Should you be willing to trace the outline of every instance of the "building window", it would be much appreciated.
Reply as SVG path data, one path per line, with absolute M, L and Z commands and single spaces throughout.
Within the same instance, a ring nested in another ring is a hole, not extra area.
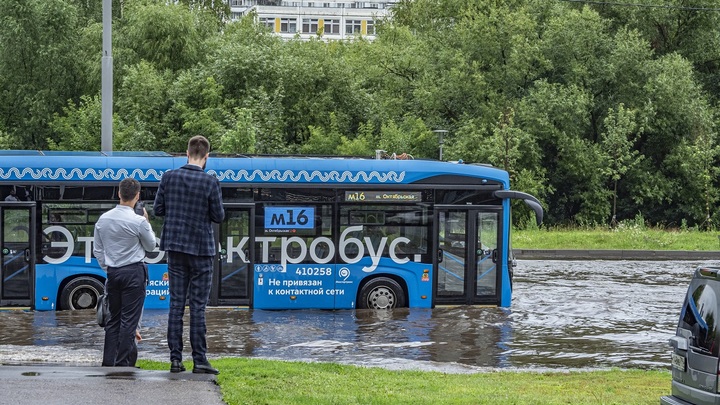
M 260 17 L 259 21 L 261 25 L 262 25 L 268 28 L 273 31 L 274 31 L 275 25 L 275 18 L 267 17 Z
M 375 29 L 374 22 L 373 20 L 368 20 L 366 24 L 367 30 L 367 35 L 375 35 L 376 33 Z
M 297 31 L 297 21 L 296 19 L 288 18 L 282 18 L 280 24 L 280 32 L 283 33 L 296 33 Z
M 240 20 L 242 18 L 243 14 L 239 12 L 231 12 L 230 16 L 231 20 L 236 21 L 236 20 Z
M 319 20 L 317 19 L 309 19 L 305 18 L 307 19 L 303 19 L 302 28 L 302 33 L 310 33 L 312 34 L 317 33 L 318 29 L 318 24 Z
M 346 28 L 345 33 L 348 34 L 361 34 L 362 26 L 362 21 L 360 20 L 347 20 L 346 23 Z
M 340 34 L 340 20 L 336 19 L 328 19 L 324 20 L 324 28 L 323 30 L 324 34 Z

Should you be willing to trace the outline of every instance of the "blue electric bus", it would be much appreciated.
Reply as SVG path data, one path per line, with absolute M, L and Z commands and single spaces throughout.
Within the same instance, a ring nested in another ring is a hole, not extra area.
M 218 247 L 209 306 L 246 306 L 259 309 L 329 309 L 425 307 L 448 304 L 510 306 L 513 262 L 510 244 L 510 199 L 524 199 L 541 222 L 543 211 L 536 197 L 510 189 L 508 173 L 491 166 L 422 160 L 237 156 L 211 156 L 205 170 L 220 179 L 226 218 L 214 231 Z M 2 258 L 0 272 L 0 306 L 21 306 L 39 310 L 69 310 L 94 308 L 103 289 L 105 276 L 92 255 L 94 221 L 118 203 L 118 183 L 130 176 L 142 182 L 141 196 L 159 238 L 163 219 L 153 215 L 153 201 L 162 173 L 186 164 L 186 157 L 159 152 L 106 152 L 0 151 L 0 240 Z M 147 254 L 149 269 L 146 308 L 168 308 L 169 299 L 167 267 L 162 250 Z

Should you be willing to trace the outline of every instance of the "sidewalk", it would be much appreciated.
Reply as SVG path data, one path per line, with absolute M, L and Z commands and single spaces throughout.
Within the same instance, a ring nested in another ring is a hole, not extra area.
M 554 250 L 532 249 L 514 249 L 513 252 L 516 259 L 523 260 L 633 260 L 642 261 L 665 260 L 678 260 L 682 261 L 699 260 L 720 260 L 720 251 L 700 251 L 646 250 L 584 250 L 580 249 L 574 250 Z
M 181 373 L 171 373 L 167 371 L 145 370 L 128 367 L 77 367 L 42 365 L 33 366 L 0 366 L 0 405 L 19 404 L 105 404 L 122 405 L 160 404 L 177 405 L 188 404 L 223 405 L 219 388 L 215 383 L 215 375 L 195 374 L 188 371 Z

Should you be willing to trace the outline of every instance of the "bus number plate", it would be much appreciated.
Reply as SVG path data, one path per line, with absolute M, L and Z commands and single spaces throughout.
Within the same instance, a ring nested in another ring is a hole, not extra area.
M 686 362 L 686 358 L 683 356 L 676 354 L 677 353 L 672 353 L 672 367 L 684 372 L 685 370 Z

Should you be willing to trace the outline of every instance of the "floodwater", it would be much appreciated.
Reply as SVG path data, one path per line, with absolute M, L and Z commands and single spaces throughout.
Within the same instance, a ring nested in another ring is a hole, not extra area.
M 209 357 L 246 357 L 331 362 L 398 369 L 415 369 L 462 373 L 501 369 L 522 369 L 551 370 L 617 368 L 669 368 L 670 358 L 667 340 L 673 335 L 688 282 L 698 262 L 580 261 L 519 261 L 515 274 L 512 308 L 446 307 L 431 309 L 399 309 L 391 311 L 352 310 L 334 311 L 313 310 L 293 311 L 267 311 L 209 307 L 207 314 Z M 100 365 L 104 331 L 96 325 L 94 311 L 27 312 L 23 311 L 0 311 L 0 364 L 58 363 L 68 365 Z M 142 324 L 143 341 L 139 345 L 139 358 L 168 361 L 166 311 L 145 311 Z M 186 320 L 186 359 L 191 359 Z M 707 261 L 701 264 L 720 265 L 720 262 Z

